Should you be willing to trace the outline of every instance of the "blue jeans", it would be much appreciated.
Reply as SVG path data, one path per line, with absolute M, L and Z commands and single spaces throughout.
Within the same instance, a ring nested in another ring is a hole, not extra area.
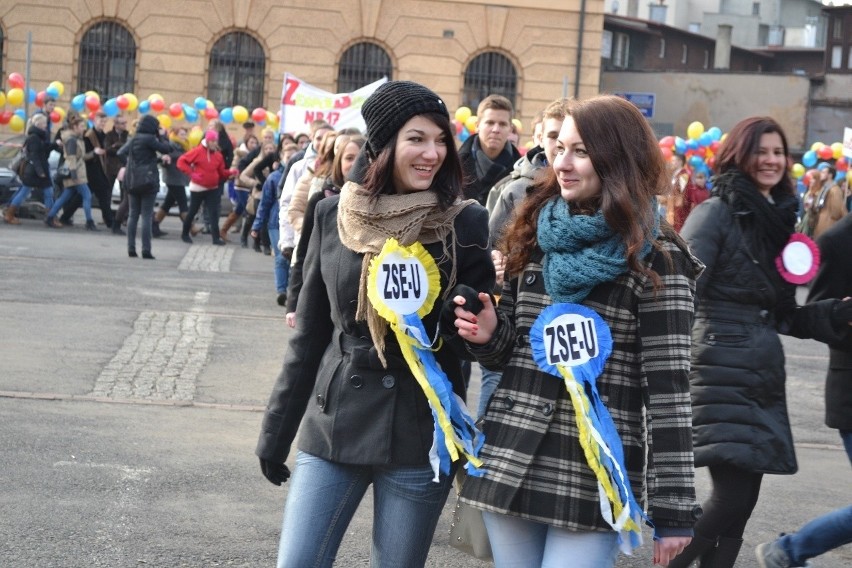
M 810 521 L 795 533 L 782 536 L 777 543 L 786 552 L 794 566 L 804 566 L 806 561 L 841 546 L 852 542 L 852 505 L 831 512 Z M 848 458 L 852 464 L 852 431 L 841 430 L 840 435 L 843 441 Z
M 142 219 L 142 228 L 141 232 L 142 250 L 151 253 L 152 225 L 153 210 L 157 194 L 153 193 L 142 195 L 136 195 L 128 193 L 129 205 L 129 216 L 127 222 L 127 239 L 128 251 L 136 251 L 135 242 L 137 229 L 137 225 L 140 215 Z
M 451 486 L 451 477 L 441 476 L 440 484 L 433 482 L 433 473 L 430 466 L 403 467 L 351 465 L 334 463 L 299 451 L 287 496 L 277 564 L 278 568 L 331 567 L 347 528 L 369 485 L 373 485 L 374 503 L 371 567 L 415 568 L 424 566 L 436 526 Z
M 30 196 L 32 189 L 31 187 L 25 185 L 21 185 L 14 195 L 9 204 L 12 206 L 19 208 Z M 43 199 L 45 207 L 49 210 L 51 209 L 54 203 L 54 198 L 53 185 L 43 188 Z
M 277 225 L 273 228 L 271 223 L 268 229 L 269 238 L 271 243 L 276 243 L 272 248 L 274 255 L 274 280 L 277 293 L 286 293 L 289 280 L 289 261 L 283 255 L 277 245 L 279 238 L 280 231 Z
M 571 568 L 613 568 L 619 551 L 618 534 L 613 531 L 571 531 L 513 516 L 483 511 L 483 518 L 491 544 L 495 568 L 526 568 L 530 567 L 553 568 L 562 568 L 570 564 Z
M 48 218 L 54 218 L 65 203 L 76 193 L 80 195 L 82 199 L 85 217 L 88 222 L 93 220 L 91 209 L 91 191 L 87 184 L 83 183 L 65 188 L 60 196 L 54 203 L 47 214 Z
M 236 197 L 234 204 L 233 212 L 238 215 L 241 215 L 245 212 L 248 201 L 250 195 L 250 191 L 243 191 L 238 189 L 235 191 Z
M 496 390 L 502 377 L 502 372 L 488 370 L 484 366 L 480 365 L 481 375 L 481 385 L 478 404 L 477 414 L 477 418 L 481 418 L 485 413 L 489 401 L 491 397 Z

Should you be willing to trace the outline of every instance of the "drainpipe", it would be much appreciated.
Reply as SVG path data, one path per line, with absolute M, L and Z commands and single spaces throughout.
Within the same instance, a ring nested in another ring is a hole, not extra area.
M 575 68 L 574 98 L 579 98 L 579 86 L 582 56 L 584 33 L 584 24 L 585 16 L 586 0 L 582 0 L 579 25 L 577 54 Z

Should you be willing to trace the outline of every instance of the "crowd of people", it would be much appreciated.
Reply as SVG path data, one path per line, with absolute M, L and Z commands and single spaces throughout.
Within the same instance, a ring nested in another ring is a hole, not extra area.
M 241 246 L 274 255 L 273 287 L 292 333 L 263 421 L 256 451 L 264 477 L 277 486 L 289 481 L 279 545 L 278 566 L 331 566 L 354 512 L 371 484 L 374 495 L 372 565 L 422 567 L 460 462 L 440 458 L 454 442 L 469 461 L 458 501 L 481 512 L 496 567 L 542 566 L 611 567 L 619 554 L 641 546 L 641 525 L 653 530 L 652 563 L 673 567 L 733 568 L 765 474 L 795 474 L 797 463 L 787 410 L 781 333 L 829 344 L 826 425 L 837 430 L 852 462 L 852 272 L 842 253 L 852 240 L 848 185 L 826 162 L 802 199 L 790 174 L 790 149 L 783 128 L 770 117 L 747 117 L 734 126 L 719 149 L 713 171 L 692 171 L 678 154 L 666 164 L 649 123 L 631 103 L 614 96 L 554 100 L 535 116 L 532 148 L 518 152 L 512 103 L 498 94 L 479 101 L 476 134 L 457 146 L 445 102 L 427 87 L 408 81 L 389 81 L 378 88 L 362 105 L 366 133 L 315 120 L 304 135 L 290 136 L 245 124 L 243 138 L 235 143 L 219 120 L 211 121 L 199 145 L 191 149 L 184 126 L 166 133 L 152 117 L 144 117 L 129 131 L 122 116 L 105 133 L 106 117 L 95 115 L 92 128 L 73 114 L 55 135 L 44 115 L 35 114 L 29 127 L 21 189 L 6 208 L 6 222 L 17 224 L 16 212 L 33 188 L 44 188 L 48 227 L 68 225 L 79 200 L 92 231 L 91 194 L 98 196 L 103 223 L 118 233 L 127 222 L 128 255 L 136 256 L 135 236 L 141 217 L 142 257 L 152 259 L 151 238 L 164 235 L 158 224 L 177 205 L 185 243 L 197 236 L 196 214 L 217 246 L 239 233 Z M 809 559 L 852 540 L 852 508 L 846 506 L 754 550 L 761 567 L 804 566 Z M 798 232 L 816 240 L 822 261 L 805 304 L 796 303 L 796 285 L 778 263 Z M 476 413 L 464 406 L 472 362 L 480 366 L 482 381 Z M 56 201 L 46 156 L 60 150 L 67 170 Z M 693 486 L 695 468 L 708 467 L 712 488 L 701 501 Z M 115 217 L 102 193 L 119 178 L 123 202 Z M 228 193 L 234 208 L 219 228 L 221 196 Z M 387 308 L 399 294 L 415 296 L 415 307 Z M 155 213 L 161 170 L 169 194 Z

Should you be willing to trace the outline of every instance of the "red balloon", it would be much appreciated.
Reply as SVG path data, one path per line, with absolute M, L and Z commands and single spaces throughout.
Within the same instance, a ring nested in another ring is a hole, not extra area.
M 50 118 L 51 122 L 55 123 L 59 123 L 62 119 L 62 115 L 58 112 L 54 110 L 50 114 Z
M 251 114 L 252 119 L 257 123 L 261 123 L 265 122 L 266 118 L 266 109 L 258 107 L 253 110 Z
M 835 166 L 836 170 L 839 171 L 847 171 L 849 166 L 848 161 L 845 157 L 841 157 L 836 161 Z
M 714 156 L 710 156 L 705 162 L 707 166 L 711 169 L 714 169 L 716 164 L 716 157 Z
M 123 95 L 121 95 L 116 98 L 116 103 L 120 110 L 126 110 L 129 106 L 130 102 L 128 98 Z
M 454 126 L 456 135 L 459 135 L 464 127 L 464 126 L 461 121 L 456 120 L 452 120 Z
M 662 138 L 659 142 L 659 146 L 663 147 L 667 147 L 671 148 L 674 144 L 675 140 L 673 136 L 669 135 Z
M 90 95 L 85 98 L 85 104 L 88 109 L 93 112 L 97 111 L 100 107 L 100 102 L 98 98 L 93 95 Z
M 206 119 L 211 120 L 219 117 L 219 113 L 215 108 L 209 107 L 207 108 L 206 108 L 204 112 L 205 116 Z
M 709 147 L 712 152 L 715 153 L 717 152 L 721 145 L 721 141 L 712 141 Z
M 150 107 L 152 111 L 159 112 L 163 111 L 165 107 L 165 103 L 163 99 L 156 98 L 150 101 Z
M 20 73 L 14 72 L 9 74 L 8 79 L 8 83 L 11 88 L 19 88 L 23 89 L 25 85 L 25 81 L 23 76 Z
M 660 145 L 660 149 L 663 156 L 666 161 L 670 160 L 672 157 L 673 153 L 671 147 L 666 145 Z
M 10 120 L 13 114 L 11 111 L 5 111 L 1 113 L 0 114 L 0 125 L 7 125 Z
M 817 153 L 820 158 L 824 160 L 829 160 L 833 158 L 833 149 L 828 145 L 824 145 Z
M 173 102 L 169 107 L 169 114 L 173 117 L 179 117 L 183 112 L 182 104 L 178 102 Z
M 47 95 L 45 91 L 39 91 L 36 96 L 35 103 L 37 107 L 42 108 L 44 105 L 44 100 Z

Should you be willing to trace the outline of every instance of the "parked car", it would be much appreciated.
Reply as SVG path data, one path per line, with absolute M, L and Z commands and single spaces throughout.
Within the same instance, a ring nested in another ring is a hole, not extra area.
M 8 169 L 10 163 L 18 153 L 26 140 L 25 134 L 17 134 L 0 141 L 0 204 L 7 204 L 21 185 L 21 181 L 15 173 Z M 52 177 L 55 172 L 59 161 L 60 155 L 56 152 L 51 152 L 48 161 Z M 43 203 L 43 191 L 36 187 L 30 195 L 29 200 Z
M 160 185 L 155 200 L 155 209 L 160 207 L 165 199 L 168 188 L 163 182 L 161 173 Z M 227 215 L 231 210 L 233 206 L 230 201 L 227 195 L 227 190 L 223 194 L 220 205 L 220 215 Z M 112 191 L 112 205 L 113 209 L 117 209 L 121 201 L 120 189 L 118 180 L 115 181 Z M 188 204 L 190 197 L 190 192 L 188 186 L 185 189 Z M 170 213 L 175 215 L 179 214 L 177 208 L 173 207 Z

